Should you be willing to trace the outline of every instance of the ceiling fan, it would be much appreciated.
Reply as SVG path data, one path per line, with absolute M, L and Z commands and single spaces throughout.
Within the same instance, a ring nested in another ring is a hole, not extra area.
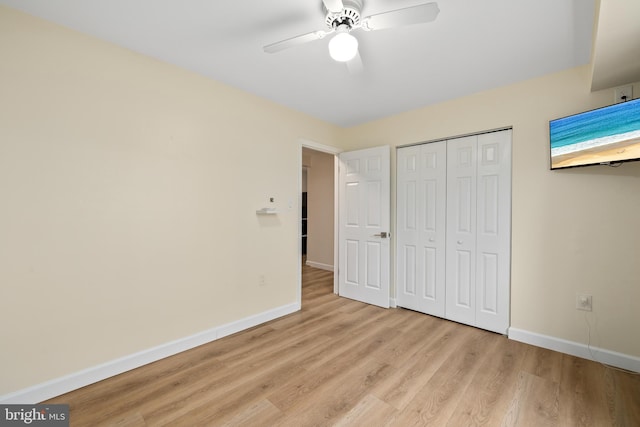
M 360 29 L 367 31 L 377 30 L 430 22 L 436 19 L 439 12 L 438 4 L 434 2 L 425 3 L 415 6 L 390 11 L 361 18 L 361 12 L 364 0 L 322 0 L 326 11 L 325 20 L 325 28 L 264 46 L 264 53 L 275 53 L 296 46 L 320 39 L 332 33 L 336 33 L 329 43 L 329 52 L 331 57 L 338 62 L 345 62 L 352 73 L 356 73 L 362 71 L 362 63 L 358 51 L 358 40 L 350 33 L 355 30 Z

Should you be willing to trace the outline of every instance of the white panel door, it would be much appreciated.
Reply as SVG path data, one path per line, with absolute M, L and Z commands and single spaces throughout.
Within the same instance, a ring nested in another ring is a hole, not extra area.
M 390 146 L 384 146 L 368 149 L 349 152 L 340 154 L 339 189 L 339 265 L 338 272 L 339 292 L 341 296 L 384 307 L 389 307 L 390 257 Z
M 445 267 L 446 181 L 446 141 L 427 144 L 399 149 L 397 153 L 397 254 L 397 304 L 402 307 L 441 317 L 445 317 Z
M 476 179 L 477 165 L 476 161 L 477 149 L 477 135 L 447 141 L 447 226 L 446 249 L 446 318 L 475 326 L 476 296 Z
M 477 185 L 476 278 L 476 326 L 504 334 L 509 326 L 510 292 L 510 251 L 511 209 L 511 130 L 478 135 Z

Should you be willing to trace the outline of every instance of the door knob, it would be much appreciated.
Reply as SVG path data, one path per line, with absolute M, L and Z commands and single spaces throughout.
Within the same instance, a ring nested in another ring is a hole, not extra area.
M 464 242 L 462 240 L 458 240 L 457 243 L 457 244 L 461 244 Z
M 386 238 L 390 236 L 390 233 L 386 232 L 382 232 L 378 234 L 373 235 L 375 236 L 373 237 L 377 237 Z

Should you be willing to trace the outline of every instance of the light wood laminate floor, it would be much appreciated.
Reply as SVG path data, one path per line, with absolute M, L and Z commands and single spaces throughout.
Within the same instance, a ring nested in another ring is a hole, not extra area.
M 339 297 L 332 293 L 332 273 L 304 266 L 303 271 L 303 307 L 301 311 L 53 399 L 49 403 L 70 403 L 71 426 L 415 426 L 597 426 L 640 426 L 640 376 L 604 367 L 597 363 L 509 340 L 503 336 L 403 309 L 383 309 Z

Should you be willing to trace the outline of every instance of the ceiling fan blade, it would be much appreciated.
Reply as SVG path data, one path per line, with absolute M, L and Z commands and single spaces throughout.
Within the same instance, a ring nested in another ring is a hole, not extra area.
M 328 11 L 335 13 L 338 13 L 342 11 L 344 7 L 342 0 L 323 0 L 323 2 Z
M 361 57 L 359 53 L 360 52 L 357 52 L 355 57 L 349 61 L 345 62 L 348 70 L 350 74 L 355 75 L 361 74 L 363 71 L 363 65 Z
M 323 38 L 329 33 L 321 30 L 291 38 L 278 42 L 263 47 L 264 53 L 274 53 L 293 47 Z
M 436 2 L 424 4 L 374 15 L 364 18 L 362 26 L 364 30 L 375 30 L 391 28 L 430 22 L 436 19 L 440 11 Z

